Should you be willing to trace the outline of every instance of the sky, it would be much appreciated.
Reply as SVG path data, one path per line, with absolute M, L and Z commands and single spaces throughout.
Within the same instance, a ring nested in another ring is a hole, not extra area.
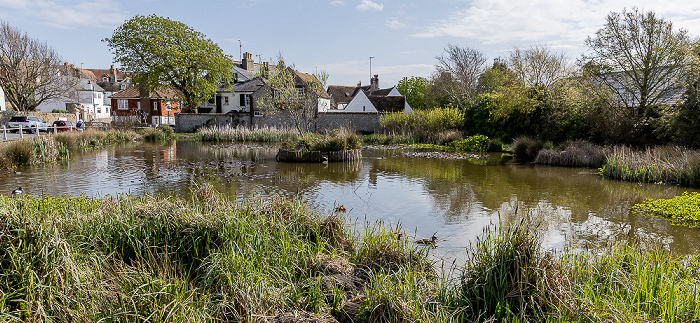
M 275 61 L 281 52 L 286 64 L 293 64 L 299 71 L 309 73 L 325 70 L 329 75 L 328 85 L 368 85 L 371 74 L 378 74 L 380 88 L 395 86 L 404 77 L 428 77 L 435 71 L 436 57 L 441 55 L 448 44 L 472 47 L 484 53 L 490 63 L 496 57 L 506 57 L 514 47 L 525 48 L 537 44 L 565 52 L 572 61 L 586 51 L 584 41 L 602 27 L 608 14 L 635 6 L 672 22 L 675 28 L 685 28 L 693 38 L 700 36 L 700 1 L 682 0 L 649 1 L 603 0 L 421 0 L 410 1 L 390 0 L 219 0 L 0 0 L 0 19 L 35 38 L 49 44 L 66 62 L 88 69 L 108 69 L 114 58 L 103 39 L 111 37 L 114 29 L 135 15 L 157 15 L 181 22 L 206 35 L 235 60 L 239 60 L 241 52 L 250 52 L 256 61 Z

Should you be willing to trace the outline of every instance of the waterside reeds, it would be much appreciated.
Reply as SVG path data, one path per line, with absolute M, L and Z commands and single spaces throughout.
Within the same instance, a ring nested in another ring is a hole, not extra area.
M 361 233 L 352 231 L 343 218 L 334 213 L 323 216 L 299 201 L 275 197 L 235 203 L 224 198 L 205 183 L 194 188 L 190 198 L 114 196 L 100 198 L 0 197 L 0 321 L 130 321 L 181 322 L 201 321 L 268 322 L 545 322 L 637 322 L 646 321 L 687 322 L 700 320 L 699 260 L 695 258 L 681 258 L 660 250 L 645 251 L 630 245 L 618 245 L 605 250 L 554 253 L 542 251 L 536 229 L 527 222 L 488 226 L 479 240 L 468 248 L 468 260 L 455 280 L 440 277 L 427 259 L 427 250 L 397 236 L 398 228 L 388 228 L 380 224 L 367 224 Z
M 0 143 L 0 173 L 6 173 L 12 171 L 15 166 L 45 163 L 63 159 L 70 158 L 71 152 L 83 149 L 96 148 L 119 142 L 125 142 L 143 139 L 140 135 L 133 131 L 116 130 L 108 131 L 104 131 L 93 129 L 88 129 L 82 132 L 64 132 L 53 135 L 39 136 L 33 136 Z
M 200 137 L 202 141 L 227 142 L 278 142 L 295 141 L 299 139 L 300 135 L 296 130 L 289 128 L 263 127 L 251 129 L 248 127 L 215 126 L 211 127 L 205 127 L 198 129 L 197 133 Z
M 636 182 L 675 184 L 694 187 L 700 186 L 700 152 L 676 146 L 665 146 L 649 148 L 641 151 L 622 146 L 618 146 L 613 149 L 611 154 L 607 158 L 606 163 L 600 170 L 601 174 L 606 177 Z
M 577 140 L 568 142 L 563 145 L 563 149 L 559 150 L 547 148 L 539 151 L 534 159 L 534 163 L 539 164 L 560 166 L 573 167 L 589 167 L 598 168 L 604 165 L 609 154 L 610 156 L 611 148 L 596 145 L 586 141 Z

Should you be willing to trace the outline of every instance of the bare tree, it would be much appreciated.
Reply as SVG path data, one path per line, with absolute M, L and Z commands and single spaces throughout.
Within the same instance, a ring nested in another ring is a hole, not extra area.
M 652 12 L 642 12 L 635 8 L 618 13 L 612 12 L 607 16 L 605 26 L 596 32 L 594 37 L 588 37 L 585 43 L 591 51 L 590 55 L 585 55 L 581 58 L 588 66 L 587 70 L 595 72 L 594 79 L 605 86 L 613 94 L 615 99 L 627 108 L 639 109 L 645 115 L 649 108 L 662 102 L 680 89 L 691 55 L 689 50 L 691 42 L 686 30 L 674 30 L 672 23 L 659 18 Z
M 71 67 L 67 66 L 54 50 L 45 43 L 44 44 L 2 21 L 0 25 L 0 85 L 5 92 L 7 99 L 15 110 L 23 112 L 35 110 L 38 105 L 47 100 L 64 98 L 74 96 L 78 82 L 78 78 L 74 76 L 75 70 Z
M 523 83 L 526 87 L 541 87 L 545 89 L 550 89 L 556 82 L 569 76 L 571 69 L 569 62 L 564 52 L 552 50 L 549 46 L 536 44 L 526 49 L 515 48 L 510 51 L 509 60 L 509 70 L 515 75 L 516 79 Z
M 486 59 L 480 51 L 470 47 L 461 47 L 456 45 L 448 44 L 444 51 L 443 55 L 436 57 L 438 64 L 436 65 L 437 75 L 433 79 L 436 86 L 448 95 L 462 108 L 464 103 L 473 99 L 477 93 L 479 77 L 483 72 Z
M 282 56 L 280 55 L 276 69 L 268 73 L 264 71 L 261 73 L 269 92 L 257 101 L 258 106 L 264 111 L 271 114 L 282 113 L 290 118 L 298 132 L 301 134 L 310 130 L 313 123 L 317 120 L 318 116 L 320 100 L 325 94 L 325 85 L 328 75 L 325 71 L 318 72 L 314 75 L 307 74 L 296 71 L 293 66 L 285 66 Z

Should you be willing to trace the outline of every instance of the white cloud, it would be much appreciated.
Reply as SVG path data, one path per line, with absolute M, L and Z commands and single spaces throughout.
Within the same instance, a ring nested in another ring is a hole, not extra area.
M 334 1 L 330 2 L 331 5 L 336 6 L 342 6 L 346 4 L 346 2 L 344 1 L 336 0 L 338 1 Z
M 617 12 L 635 6 L 644 11 L 654 11 L 657 15 L 673 22 L 674 26 L 686 28 L 691 34 L 700 35 L 700 25 L 696 24 L 700 16 L 700 2 L 689 2 L 685 0 L 669 0 L 662 2 L 651 0 L 643 0 L 632 2 L 628 0 L 573 0 L 569 1 L 551 0 L 510 1 L 506 0 L 474 0 L 467 9 L 458 9 L 447 18 L 428 24 L 424 31 L 411 35 L 420 38 L 453 37 L 474 40 L 487 45 L 512 45 L 518 43 L 548 42 L 555 47 L 581 46 L 588 35 L 593 35 L 605 22 L 606 16 L 611 12 Z
M 371 0 L 361 0 L 361 4 L 359 4 L 356 8 L 359 10 L 364 11 L 368 10 L 381 11 L 383 10 L 383 4 L 379 4 L 374 2 Z
M 94 0 L 76 3 L 53 0 L 25 0 L 21 1 L 13 0 L 0 0 L 0 10 L 5 11 L 10 16 L 34 21 L 40 24 L 46 25 L 57 28 L 68 29 L 73 29 L 79 27 L 111 28 L 120 24 L 128 18 L 126 12 L 122 10 L 118 4 L 112 1 L 102 0 Z
M 387 21 L 386 26 L 392 29 L 402 29 L 407 28 L 407 24 L 406 24 L 398 19 L 400 18 L 392 17 Z

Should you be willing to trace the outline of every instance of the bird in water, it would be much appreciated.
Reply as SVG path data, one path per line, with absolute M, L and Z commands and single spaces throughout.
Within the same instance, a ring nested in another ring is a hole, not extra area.
M 16 189 L 11 192 L 12 196 L 20 195 L 24 193 L 22 187 L 20 187 Z
M 438 232 L 434 233 L 430 239 L 428 239 L 428 238 L 416 240 L 415 243 L 421 245 L 428 245 L 435 246 L 435 245 L 437 241 L 437 237 L 434 235 Z
M 343 205 L 341 205 L 337 207 L 336 210 L 336 211 L 340 212 L 344 212 L 346 211 L 346 207 Z

